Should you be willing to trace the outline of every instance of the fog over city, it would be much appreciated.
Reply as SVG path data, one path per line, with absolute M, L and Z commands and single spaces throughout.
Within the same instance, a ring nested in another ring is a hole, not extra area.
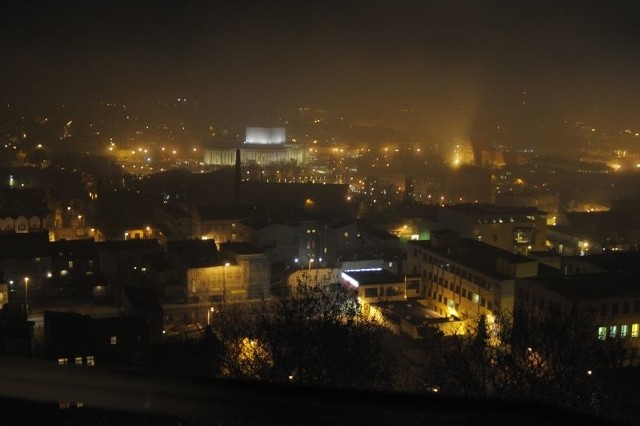
M 640 424 L 640 81 L 640 0 L 560 1 L 462 0 L 10 0 L 0 7 L 0 411 L 5 424 L 283 424 L 429 424 L 435 422 L 505 424 Z
M 127 2 L 114 1 L 10 2 L 2 15 L 2 96 L 13 102 L 50 104 L 108 98 L 131 102 L 147 97 L 164 96 L 193 98 L 213 109 L 236 113 L 271 114 L 299 106 L 338 107 L 346 114 L 383 114 L 393 109 L 415 109 L 418 131 L 432 129 L 454 133 L 486 131 L 496 126 L 533 132 L 560 126 L 564 119 L 606 123 L 624 128 L 631 126 L 640 109 L 637 91 L 640 81 L 638 6 L 636 1 L 597 2 L 425 1 L 245 1 Z

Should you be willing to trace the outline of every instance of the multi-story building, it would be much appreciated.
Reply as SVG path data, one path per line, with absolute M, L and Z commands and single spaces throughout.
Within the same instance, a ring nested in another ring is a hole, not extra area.
M 458 233 L 452 230 L 432 231 L 430 240 L 410 241 L 407 245 L 407 273 L 422 276 L 422 284 L 419 294 L 427 300 L 427 306 L 443 317 L 466 318 L 483 315 L 493 315 L 504 310 L 513 309 L 516 287 L 520 279 L 537 276 L 539 264 L 534 260 L 487 244 L 472 238 L 459 238 Z
M 437 214 L 437 225 L 439 229 L 452 229 L 458 232 L 461 237 L 473 238 L 492 246 L 511 252 L 525 255 L 530 251 L 541 251 L 546 250 L 547 236 L 547 217 L 546 213 L 536 208 L 518 207 L 498 207 L 487 204 L 458 204 L 441 208 Z
M 48 233 L 45 231 L 40 232 L 0 234 L 0 272 L 9 286 L 9 292 L 22 297 L 31 293 L 32 297 L 36 295 L 38 291 L 44 288 L 45 283 L 52 275 L 52 259 Z
M 270 265 L 269 260 L 265 252 L 249 243 L 222 243 L 219 253 L 215 244 L 212 240 L 184 240 L 182 241 L 169 241 L 167 245 L 169 260 L 176 264 L 178 272 L 178 283 L 184 289 L 183 293 L 188 301 L 197 302 L 222 303 L 262 299 L 270 296 Z
M 270 296 L 270 282 L 271 278 L 270 269 L 270 260 L 265 252 L 252 244 L 248 243 L 237 242 L 235 243 L 227 243 L 221 244 L 221 255 L 224 260 L 229 259 L 230 263 L 225 261 L 225 265 L 234 265 L 234 267 L 228 271 L 231 275 L 231 280 L 225 290 L 226 297 L 229 301 L 240 300 L 261 300 Z
M 163 204 L 156 209 L 156 216 L 163 232 L 167 239 L 185 239 L 193 237 L 192 220 L 190 213 L 175 203 L 166 203 L 168 204 Z
M 105 279 L 105 293 L 99 297 L 111 298 L 116 302 L 121 302 L 124 287 L 128 285 L 136 285 L 145 282 L 149 266 L 156 260 L 166 258 L 165 249 L 154 239 L 131 239 L 100 242 L 96 243 L 98 253 L 98 266 Z
M 249 217 L 253 209 L 252 206 L 240 205 L 209 205 L 205 206 L 200 206 L 193 211 L 193 225 L 194 237 L 213 240 L 218 244 L 228 242 L 250 242 L 252 235 L 252 229 L 244 224 Z

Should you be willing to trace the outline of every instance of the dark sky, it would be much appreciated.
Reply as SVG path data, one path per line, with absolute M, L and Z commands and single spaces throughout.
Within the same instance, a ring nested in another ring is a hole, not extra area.
M 608 119 L 637 120 L 640 112 L 640 3 L 636 0 L 576 1 L 428 1 L 281 0 L 265 1 L 157 1 L 59 0 L 2 2 L 1 18 L 0 97 L 40 100 L 103 96 L 130 98 L 149 95 L 190 96 L 222 105 L 265 105 L 288 106 L 317 103 L 358 109 L 411 107 L 434 113 L 499 115 L 519 106 L 525 90 L 529 107 L 560 115 L 598 112 Z

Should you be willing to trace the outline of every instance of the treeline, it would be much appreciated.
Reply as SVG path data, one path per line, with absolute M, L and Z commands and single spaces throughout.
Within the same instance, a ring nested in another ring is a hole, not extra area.
M 184 358 L 189 375 L 252 380 L 277 384 L 295 384 L 314 387 L 388 391 L 409 394 L 441 395 L 472 400 L 525 401 L 591 415 L 626 424 L 640 424 L 640 395 L 637 378 L 638 353 L 623 339 L 599 340 L 592 320 L 572 312 L 557 311 L 543 314 L 519 310 L 516 315 L 501 315 L 494 318 L 478 317 L 464 334 L 446 336 L 434 328 L 422 339 L 416 341 L 394 334 L 379 321 L 363 315 L 358 303 L 343 288 L 328 288 L 301 284 L 290 296 L 242 308 L 231 305 L 215 313 L 203 339 L 181 347 L 181 352 L 172 354 Z M 157 367 L 162 368 L 161 357 Z

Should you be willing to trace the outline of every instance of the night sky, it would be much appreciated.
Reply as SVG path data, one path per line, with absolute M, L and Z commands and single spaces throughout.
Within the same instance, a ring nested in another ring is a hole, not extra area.
M 310 0 L 236 1 L 153 1 L 64 0 L 3 2 L 0 18 L 1 38 L 0 97 L 11 100 L 44 102 L 102 97 L 187 96 L 224 106 L 253 105 L 284 108 L 310 104 L 332 106 L 359 111 L 396 108 L 416 108 L 433 117 L 473 120 L 475 116 L 504 116 L 524 102 L 543 119 L 546 115 L 599 118 L 630 126 L 637 124 L 640 111 L 640 2 L 633 0 L 579 1 L 397 1 Z

